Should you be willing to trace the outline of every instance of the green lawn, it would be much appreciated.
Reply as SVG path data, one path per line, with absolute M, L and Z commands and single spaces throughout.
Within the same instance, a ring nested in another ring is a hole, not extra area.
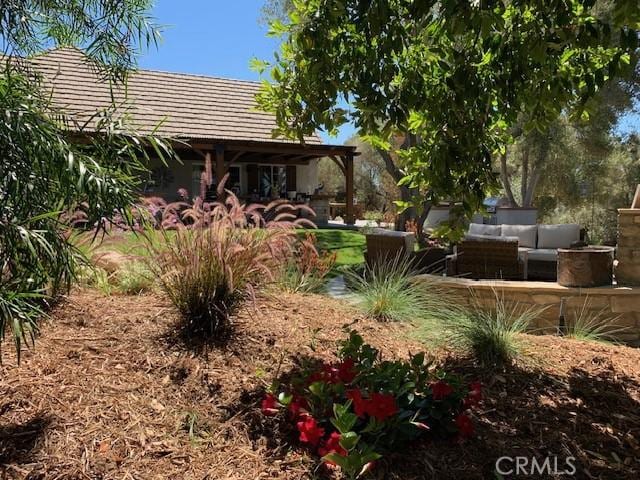
M 336 267 L 347 265 L 361 264 L 364 263 L 364 253 L 366 244 L 364 235 L 356 230 L 333 229 L 318 229 L 311 231 L 316 235 L 318 251 L 324 250 L 332 252 L 337 252 Z M 301 237 L 310 230 L 299 230 L 298 233 Z

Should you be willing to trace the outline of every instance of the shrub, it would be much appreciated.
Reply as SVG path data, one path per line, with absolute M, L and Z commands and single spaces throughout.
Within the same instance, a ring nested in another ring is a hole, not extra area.
M 440 371 L 435 373 L 423 354 L 412 355 L 408 361 L 383 361 L 378 351 L 363 341 L 362 337 L 352 331 L 347 340 L 342 342 L 338 354 L 339 361 L 331 364 L 309 361 L 302 369 L 287 377 L 287 382 L 275 381 L 261 404 L 262 412 L 268 416 L 276 416 L 295 425 L 299 441 L 321 457 L 325 464 L 338 466 L 347 478 L 355 478 L 370 468 L 375 461 L 386 454 L 400 451 L 420 437 L 429 436 L 433 439 L 457 437 L 462 440 L 472 435 L 475 427 L 466 412 L 481 401 L 481 385 L 475 381 L 468 388 L 460 378 Z
M 0 288 L 7 299 L 0 311 L 0 334 L 4 335 L 6 330 L 12 331 L 17 349 L 34 333 L 36 319 L 44 306 L 44 297 L 66 291 L 75 278 L 77 266 L 83 262 L 69 232 L 70 226 L 79 219 L 69 214 L 82 206 L 82 223 L 101 228 L 119 212 L 127 216 L 126 212 L 136 197 L 140 173 L 145 171 L 143 159 L 147 154 L 145 147 L 153 145 L 159 152 L 166 147 L 156 139 L 137 136 L 128 131 L 122 109 L 115 105 L 98 113 L 89 122 L 92 131 L 85 142 L 70 143 L 64 116 L 53 109 L 48 96 L 40 93 L 37 80 L 22 70 L 16 62 L 2 62 L 0 77 L 0 101 L 3 111 L 3 120 L 0 124 L 0 150 L 3 155 L 0 167 Z M 115 11 L 104 18 L 119 17 Z
M 84 286 L 94 288 L 100 291 L 104 296 L 109 296 L 114 292 L 113 279 L 113 274 L 109 274 L 106 269 L 97 266 L 87 265 L 79 268 L 77 276 L 78 278 L 78 284 Z
M 471 353 L 483 364 L 489 366 L 501 366 L 509 364 L 522 352 L 522 339 L 520 334 L 524 333 L 535 319 L 543 313 L 546 307 L 533 307 L 507 301 L 494 290 L 495 306 L 490 308 L 481 304 L 480 300 L 472 295 L 469 307 L 461 306 L 455 298 L 445 299 L 443 295 L 432 314 L 426 317 L 422 325 L 423 335 L 444 340 L 447 344 Z
M 295 207 L 282 200 L 277 200 L 266 206 L 257 204 L 246 206 L 230 191 L 226 191 L 225 202 L 204 202 L 198 196 L 190 206 L 182 202 L 167 205 L 162 212 L 162 228 L 158 233 L 148 236 L 148 265 L 157 278 L 162 288 L 186 320 L 188 332 L 212 335 L 228 325 L 229 316 L 242 300 L 253 297 L 257 286 L 275 278 L 274 273 L 291 254 L 295 237 L 295 227 L 310 222 L 304 219 L 296 220 L 296 211 L 301 207 Z M 218 191 L 218 199 L 223 196 L 224 178 Z M 265 214 L 275 217 L 270 221 L 265 221 Z
M 353 269 L 345 272 L 345 281 L 354 294 L 354 302 L 368 317 L 383 321 L 409 321 L 425 317 L 435 308 L 433 294 L 420 282 L 416 282 L 413 277 L 418 273 L 412 266 L 410 258 L 402 255 L 391 258 L 377 260 L 370 265 L 366 265 L 361 269 Z
M 278 283 L 283 290 L 293 293 L 304 293 L 319 292 L 326 282 L 326 278 L 334 266 L 336 261 L 336 253 L 328 254 L 323 254 L 319 253 L 316 247 L 316 239 L 315 235 L 311 233 L 307 233 L 304 239 L 297 242 L 293 254 L 284 265 L 279 274 Z
M 115 280 L 118 290 L 122 293 L 129 295 L 136 295 L 152 289 L 154 284 L 154 278 L 152 272 L 147 268 L 145 264 L 139 261 L 134 261 L 128 263 L 115 273 Z
M 383 213 L 380 211 L 374 210 L 372 211 L 367 211 L 363 214 L 363 218 L 369 222 L 374 222 L 379 226 L 380 226 L 383 220 Z

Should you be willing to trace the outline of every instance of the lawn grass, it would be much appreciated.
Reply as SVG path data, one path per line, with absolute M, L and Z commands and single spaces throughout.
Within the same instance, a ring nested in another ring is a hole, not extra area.
M 366 246 L 365 236 L 357 230 L 335 229 L 317 229 L 312 231 L 316 237 L 317 241 L 317 247 L 319 251 L 337 252 L 336 267 L 355 265 L 364 263 L 364 253 Z M 302 237 L 311 230 L 299 229 L 297 234 Z

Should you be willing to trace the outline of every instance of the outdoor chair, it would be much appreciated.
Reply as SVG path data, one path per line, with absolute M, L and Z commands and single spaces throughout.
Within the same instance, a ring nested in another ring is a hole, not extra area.
M 457 276 L 475 279 L 502 279 L 521 280 L 527 278 L 527 262 L 526 255 L 518 251 L 518 240 L 493 241 L 464 239 L 456 248 L 456 252 L 447 258 L 447 275 L 452 276 Z
M 374 229 L 369 233 L 366 234 L 366 248 L 365 257 L 367 264 L 371 265 L 378 260 L 387 261 L 395 258 L 400 255 L 410 254 L 414 251 L 415 237 L 414 233 L 387 230 L 381 229 Z

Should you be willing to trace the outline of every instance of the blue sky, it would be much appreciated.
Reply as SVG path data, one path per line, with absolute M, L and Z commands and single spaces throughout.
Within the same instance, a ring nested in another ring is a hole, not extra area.
M 249 68 L 249 61 L 254 57 L 270 60 L 278 46 L 277 40 L 266 36 L 267 27 L 259 23 L 260 13 L 264 0 L 157 0 L 153 13 L 158 22 L 166 27 L 163 34 L 164 39 L 157 49 L 152 49 L 140 58 L 140 68 L 219 76 L 238 79 L 256 80 L 260 77 Z M 622 119 L 618 128 L 620 135 L 640 131 L 640 115 L 630 115 Z M 341 144 L 355 133 L 352 125 L 344 126 L 337 138 L 321 135 L 326 143 Z
M 140 57 L 140 68 L 218 76 L 237 79 L 256 80 L 260 77 L 249 68 L 249 61 L 254 57 L 270 60 L 278 46 L 277 40 L 266 36 L 267 28 L 259 23 L 260 13 L 264 0 L 157 0 L 153 14 L 159 24 L 164 25 L 163 41 L 157 49 L 152 49 Z M 323 135 L 324 142 L 341 144 L 355 132 L 353 126 L 345 126 L 336 139 Z

